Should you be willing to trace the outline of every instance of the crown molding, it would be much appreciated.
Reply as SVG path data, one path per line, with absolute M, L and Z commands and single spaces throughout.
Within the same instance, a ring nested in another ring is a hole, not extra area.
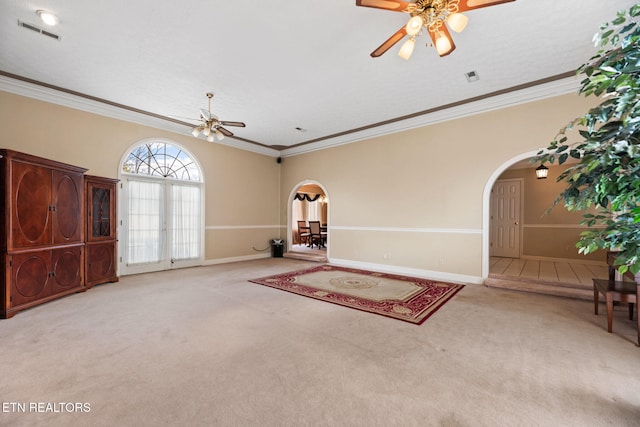
M 280 150 L 230 137 L 216 143 L 273 157 L 289 157 L 404 131 L 514 106 L 570 93 L 576 93 L 580 86 L 578 77 L 566 75 L 524 85 L 522 88 L 511 88 L 493 95 L 488 95 L 423 112 L 350 131 Z M 58 89 L 0 74 L 0 90 L 19 95 L 71 108 L 191 137 L 185 130 L 187 125 L 155 114 L 136 110 L 102 100 L 81 96 Z
M 100 100 L 88 98 L 34 83 L 12 78 L 5 75 L 0 75 L 0 90 L 22 96 L 67 107 L 136 124 L 175 133 L 193 138 L 188 131 L 188 126 L 152 113 L 135 111 L 128 109 L 123 106 L 113 105 Z M 250 143 L 232 137 L 228 137 L 216 143 L 274 157 L 281 155 L 279 151 L 268 147 Z
M 523 104 L 544 99 L 577 92 L 580 86 L 580 80 L 575 76 L 563 77 L 537 84 L 535 82 L 520 89 L 509 89 L 493 96 L 489 95 L 476 100 L 460 103 L 454 106 L 441 108 L 414 115 L 408 118 L 389 121 L 382 124 L 369 126 L 353 132 L 345 133 L 316 142 L 309 143 L 285 149 L 280 152 L 282 157 L 288 157 L 373 138 L 457 119 Z

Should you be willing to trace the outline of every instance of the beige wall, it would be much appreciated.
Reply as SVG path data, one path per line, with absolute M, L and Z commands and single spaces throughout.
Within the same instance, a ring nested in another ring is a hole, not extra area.
M 547 257 L 599 261 L 606 261 L 604 252 L 598 252 L 586 255 L 579 254 L 575 245 L 585 227 L 580 225 L 582 213 L 568 211 L 561 202 L 548 212 L 554 201 L 564 188 L 563 182 L 557 182 L 557 178 L 569 165 L 548 165 L 549 171 L 547 179 L 538 179 L 535 175 L 535 164 L 531 168 L 507 170 L 498 179 L 521 179 L 524 184 L 522 193 L 523 201 L 522 226 L 522 250 L 523 256 L 532 258 Z
M 0 92 L 0 123 L 3 139 L 0 146 L 86 167 L 91 174 L 117 177 L 120 159 L 132 145 L 147 138 L 166 138 L 184 147 L 198 159 L 204 170 L 206 195 L 206 261 L 217 262 L 250 257 L 263 253 L 253 249 L 267 249 L 270 237 L 285 237 L 280 227 L 288 224 L 289 195 L 303 182 L 317 182 L 325 189 L 329 200 L 329 257 L 338 262 L 440 273 L 456 278 L 478 278 L 482 275 L 483 243 L 483 214 L 486 202 L 485 187 L 494 174 L 518 157 L 544 146 L 567 121 L 583 113 L 593 102 L 574 95 L 561 96 L 305 154 L 284 158 L 280 165 L 271 157 L 197 140 L 186 134 L 177 134 L 83 112 L 6 93 Z
M 211 262 L 232 258 L 257 256 L 269 253 L 252 250 L 268 247 L 269 239 L 280 235 L 278 204 L 279 194 L 278 182 L 280 165 L 271 157 L 200 140 L 191 137 L 186 128 L 184 134 L 173 133 L 80 111 L 0 91 L 0 126 L 2 137 L 0 147 L 15 150 L 88 168 L 88 174 L 117 178 L 120 161 L 133 144 L 149 138 L 159 138 L 171 141 L 184 148 L 197 158 L 204 171 L 205 181 L 205 260 Z
M 545 146 L 565 123 L 588 110 L 592 101 L 573 95 L 566 95 L 433 125 L 283 159 L 282 194 L 287 196 L 296 185 L 307 180 L 318 182 L 326 189 L 329 200 L 329 258 L 338 261 L 355 262 L 433 271 L 456 275 L 478 277 L 482 276 L 484 189 L 492 175 L 509 161 Z M 286 213 L 286 200 L 282 200 L 281 212 Z

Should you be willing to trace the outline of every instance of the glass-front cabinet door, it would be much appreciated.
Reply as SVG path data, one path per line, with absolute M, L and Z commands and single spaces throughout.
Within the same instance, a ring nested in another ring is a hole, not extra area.
M 87 185 L 88 209 L 88 232 L 87 240 L 92 241 L 111 240 L 115 238 L 115 182 L 94 182 L 88 180 Z

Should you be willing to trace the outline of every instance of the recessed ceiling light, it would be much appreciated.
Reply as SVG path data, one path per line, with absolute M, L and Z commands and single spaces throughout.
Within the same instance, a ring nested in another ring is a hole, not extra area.
M 50 25 L 52 26 L 57 24 L 58 22 L 58 17 L 52 13 L 48 11 L 44 10 L 37 10 L 36 13 L 39 17 L 45 24 Z

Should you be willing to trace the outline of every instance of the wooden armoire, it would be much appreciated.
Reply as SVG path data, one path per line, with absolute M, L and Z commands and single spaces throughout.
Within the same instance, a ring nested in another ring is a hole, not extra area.
M 4 214 L 0 218 L 0 248 L 3 260 L 0 272 L 0 318 L 8 318 L 20 311 L 62 296 L 86 290 L 85 281 L 85 233 L 88 221 L 85 212 L 85 173 L 86 169 L 6 149 L 0 149 L 0 208 Z M 114 210 L 109 218 L 115 222 Z

